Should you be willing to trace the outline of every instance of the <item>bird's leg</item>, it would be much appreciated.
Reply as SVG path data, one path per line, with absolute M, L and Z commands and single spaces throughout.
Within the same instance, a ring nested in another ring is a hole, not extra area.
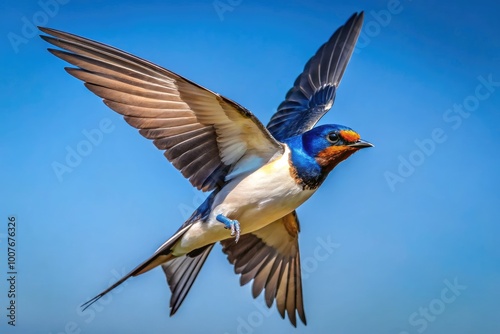
M 235 242 L 239 242 L 238 241 L 240 237 L 240 225 L 238 221 L 236 220 L 232 220 L 221 214 L 217 215 L 216 220 L 224 224 L 226 229 L 230 229 L 231 231 L 231 236 L 235 236 Z

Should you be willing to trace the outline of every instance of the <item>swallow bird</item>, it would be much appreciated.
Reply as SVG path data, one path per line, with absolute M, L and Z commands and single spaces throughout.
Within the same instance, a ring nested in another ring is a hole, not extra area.
M 287 314 L 291 323 L 296 327 L 297 317 L 306 325 L 303 301 L 298 237 L 300 229 L 299 222 L 295 209 L 307 200 L 319 187 L 333 168 L 358 150 L 374 146 L 360 138 L 359 134 L 350 128 L 342 125 L 325 125 L 314 127 L 321 117 L 332 107 L 340 81 L 350 59 L 362 25 L 363 12 L 351 16 L 316 53 L 307 63 L 266 127 L 246 108 L 171 71 L 118 49 L 78 36 L 52 29 L 40 27 L 43 39 L 60 49 L 48 49 L 52 54 L 75 66 L 64 69 L 71 75 L 83 81 L 87 88 L 101 98 L 107 106 L 124 117 L 125 121 L 139 130 L 141 135 L 151 140 L 192 185 L 200 190 L 211 193 L 204 202 L 154 254 L 113 285 L 83 305 L 87 307 L 132 276 L 138 276 L 158 266 L 162 267 L 171 290 L 170 315 L 176 314 L 215 243 L 219 242 L 243 285 L 253 280 L 252 293 L 255 298 L 263 292 L 267 306 L 271 307 L 274 301 L 282 318 Z

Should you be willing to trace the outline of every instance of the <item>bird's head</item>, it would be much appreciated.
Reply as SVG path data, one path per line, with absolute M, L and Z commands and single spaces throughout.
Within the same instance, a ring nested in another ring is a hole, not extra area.
M 318 164 L 324 171 L 329 172 L 338 164 L 360 149 L 374 146 L 372 144 L 361 139 L 359 134 L 350 128 L 340 125 L 323 125 L 314 128 L 303 134 L 302 138 L 303 142 L 303 147 L 307 154 L 315 159 Z

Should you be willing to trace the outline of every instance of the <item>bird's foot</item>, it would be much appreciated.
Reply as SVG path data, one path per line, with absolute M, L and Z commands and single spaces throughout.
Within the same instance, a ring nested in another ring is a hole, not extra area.
M 240 237 L 240 225 L 238 221 L 236 220 L 232 220 L 221 214 L 219 214 L 216 218 L 216 220 L 224 224 L 226 229 L 230 229 L 231 231 L 231 236 L 235 236 L 235 242 L 239 242 L 238 241 Z

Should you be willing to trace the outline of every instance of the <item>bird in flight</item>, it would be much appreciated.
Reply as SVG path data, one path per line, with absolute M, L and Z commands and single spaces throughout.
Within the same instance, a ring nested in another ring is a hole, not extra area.
M 174 315 L 184 300 L 215 243 L 219 242 L 243 285 L 253 280 L 252 291 L 254 298 L 263 292 L 267 306 L 271 307 L 274 301 L 282 318 L 287 314 L 291 323 L 296 327 L 297 317 L 306 325 L 303 299 L 298 238 L 300 227 L 295 209 L 307 200 L 319 187 L 333 168 L 359 150 L 373 145 L 361 139 L 358 133 L 348 127 L 340 125 L 328 125 L 314 126 L 333 105 L 339 84 L 353 51 L 362 26 L 363 16 L 363 12 L 351 16 L 316 53 L 307 63 L 266 127 L 246 108 L 171 71 L 113 47 L 61 31 L 40 27 L 43 39 L 60 49 L 48 49 L 53 54 L 75 66 L 65 68 L 68 73 L 79 79 L 110 108 L 123 116 L 126 122 L 138 129 L 141 135 L 151 140 L 192 185 L 200 190 L 211 193 L 204 202 L 154 254 L 118 281 L 82 306 L 86 308 L 132 276 L 138 276 L 158 266 L 162 267 L 172 293 L 170 301 L 170 315 Z

